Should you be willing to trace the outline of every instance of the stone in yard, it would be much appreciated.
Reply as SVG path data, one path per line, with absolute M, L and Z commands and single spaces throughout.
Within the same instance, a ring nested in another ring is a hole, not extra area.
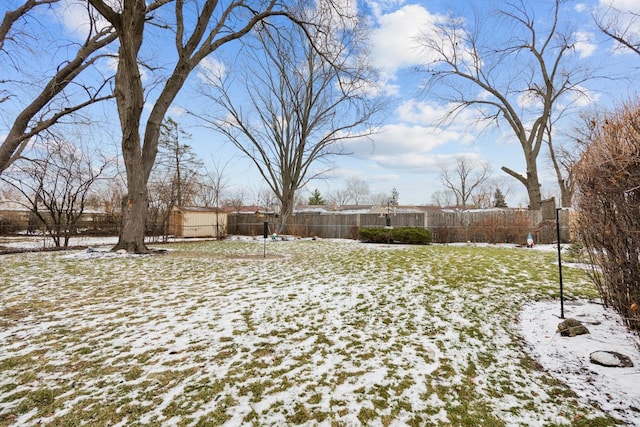
M 578 335 L 587 334 L 590 332 L 581 322 L 577 320 L 572 318 L 568 318 L 559 324 L 557 329 L 559 333 L 563 336 L 573 337 Z
M 597 364 L 602 366 L 613 367 L 633 367 L 633 363 L 629 357 L 620 353 L 612 351 L 595 351 L 590 354 L 590 359 L 591 363 Z

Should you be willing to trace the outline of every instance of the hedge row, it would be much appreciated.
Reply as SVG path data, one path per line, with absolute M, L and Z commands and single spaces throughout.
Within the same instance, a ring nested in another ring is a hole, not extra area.
M 359 231 L 359 240 L 366 243 L 393 243 L 425 245 L 432 243 L 432 235 L 430 230 L 418 227 L 402 227 L 398 228 L 393 228 L 389 229 L 385 228 L 361 228 Z

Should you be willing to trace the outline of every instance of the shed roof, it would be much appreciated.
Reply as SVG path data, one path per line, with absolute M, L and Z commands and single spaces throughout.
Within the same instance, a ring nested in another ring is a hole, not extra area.
M 176 206 L 172 209 L 177 210 L 182 212 L 203 213 L 226 213 L 223 209 L 214 207 L 210 207 L 188 206 Z

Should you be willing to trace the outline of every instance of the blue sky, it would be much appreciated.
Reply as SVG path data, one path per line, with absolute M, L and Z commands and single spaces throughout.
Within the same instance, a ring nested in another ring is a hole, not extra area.
M 483 15 L 490 13 L 504 2 L 432 1 L 415 2 L 398 0 L 362 2 L 359 6 L 369 13 L 373 28 L 370 39 L 371 61 L 382 70 L 382 85 L 393 101 L 380 132 L 373 136 L 373 143 L 360 142 L 348 144 L 348 149 L 355 155 L 336 159 L 334 169 L 327 179 L 317 180 L 309 184 L 309 191 L 318 188 L 324 195 L 343 187 L 345 178 L 355 176 L 370 184 L 371 193 L 390 193 L 394 187 L 399 191 L 401 204 L 429 204 L 434 191 L 442 190 L 439 176 L 441 167 L 452 168 L 457 155 L 463 155 L 491 163 L 494 177 L 509 193 L 507 200 L 510 206 L 527 206 L 527 198 L 523 186 L 500 170 L 503 164 L 519 172 L 525 172 L 522 149 L 512 136 L 509 127 L 480 129 L 475 125 L 472 113 L 464 113 L 448 127 L 438 126 L 441 118 L 450 106 L 440 101 L 432 94 L 423 90 L 424 76 L 415 73 L 414 69 L 429 60 L 416 46 L 415 39 L 435 21 L 448 13 L 461 14 L 469 19 L 474 12 Z M 578 42 L 572 60 L 598 68 L 597 75 L 610 76 L 620 73 L 630 75 L 636 74 L 640 61 L 637 55 L 614 50 L 614 44 L 596 31 L 590 14 L 599 8 L 609 6 L 604 2 L 567 2 L 562 8 L 560 21 L 569 23 L 577 34 Z M 583 109 L 606 108 L 627 98 L 633 90 L 630 83 L 597 78 L 584 88 L 590 96 L 577 102 Z M 543 179 L 543 193 L 547 196 L 557 195 L 557 187 L 544 152 L 540 157 L 540 168 Z M 236 158 L 232 162 L 240 173 L 240 181 L 229 180 L 233 183 L 251 182 L 254 188 L 261 187 L 260 178 L 250 178 L 253 169 L 249 163 Z M 536 18 L 545 21 L 548 16 L 550 1 L 536 2 Z M 640 7 L 628 0 L 626 5 L 618 1 L 616 7 Z M 573 124 L 569 117 L 566 121 L 567 132 Z M 498 28 L 494 37 L 501 37 L 505 34 Z M 229 146 L 229 154 L 238 154 Z
M 429 56 L 416 47 L 415 39 L 423 32 L 428 32 L 433 23 L 448 13 L 462 16 L 471 23 L 473 13 L 485 18 L 505 2 L 456 0 L 450 1 L 359 0 L 358 8 L 366 13 L 372 28 L 369 41 L 370 59 L 381 71 L 380 85 L 392 101 L 379 134 L 373 135 L 373 143 L 351 143 L 346 147 L 353 152 L 352 156 L 336 158 L 332 172 L 324 179 L 312 181 L 303 193 L 305 197 L 316 187 L 325 195 L 344 187 L 345 178 L 357 177 L 368 183 L 372 193 L 390 193 L 394 187 L 398 190 L 401 204 L 429 204 L 434 191 L 443 190 L 439 178 L 441 167 L 452 168 L 456 156 L 463 155 L 491 163 L 494 177 L 509 192 L 507 200 L 510 206 L 528 205 L 523 185 L 499 170 L 503 164 L 519 172 L 525 172 L 522 149 L 512 136 L 509 127 L 479 129 L 471 112 L 465 112 L 447 127 L 438 126 L 440 119 L 451 107 L 431 93 L 423 90 L 425 76 L 415 72 L 415 68 L 429 62 Z M 572 55 L 574 63 L 597 68 L 597 75 L 611 77 L 638 75 L 640 56 L 617 48 L 613 42 L 599 33 L 592 20 L 592 15 L 611 5 L 640 13 L 640 3 L 635 0 L 566 1 L 561 8 L 561 25 L 569 25 L 578 42 Z M 171 111 L 171 117 L 193 135 L 190 143 L 205 162 L 226 163 L 227 191 L 242 189 L 249 193 L 266 187 L 250 161 L 244 159 L 238 150 L 215 133 L 200 126 L 184 113 L 184 109 L 209 109 L 206 101 L 197 95 L 198 76 L 196 72 L 182 92 Z M 634 95 L 633 81 L 616 79 L 594 79 L 584 84 L 585 97 L 575 101 L 583 109 L 607 109 Z M 48 17 L 51 23 L 60 22 L 59 28 L 51 27 L 50 32 L 65 32 L 64 37 L 79 37 L 82 33 L 82 9 L 74 5 L 74 0 L 66 0 L 65 5 L 55 9 L 55 16 Z M 544 152 L 539 161 L 543 185 L 543 196 L 553 196 L 558 192 Z M 548 22 L 551 2 L 531 0 L 537 21 L 543 26 Z M 235 52 L 228 48 L 213 55 L 201 68 L 201 72 L 233 58 Z M 157 48 L 147 50 L 149 57 L 162 63 L 161 41 L 150 37 L 149 42 Z M 504 38 L 509 29 L 496 26 L 490 29 L 493 37 Z M 557 130 L 570 131 L 573 122 L 569 116 Z M 106 61 L 102 67 L 113 67 L 115 63 Z M 640 34 L 640 27 L 631 29 Z M 7 131 L 0 127 L 0 135 Z M 118 131 L 111 131 L 106 139 Z M 523 109 L 527 100 L 522 100 Z

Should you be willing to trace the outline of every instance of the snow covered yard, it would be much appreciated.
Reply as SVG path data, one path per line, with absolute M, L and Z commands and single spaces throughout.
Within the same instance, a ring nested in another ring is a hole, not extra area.
M 594 403 L 598 398 L 579 395 L 530 356 L 527 349 L 537 344 L 525 340 L 518 321 L 522 307 L 558 297 L 556 258 L 552 252 L 510 248 L 459 246 L 411 247 L 361 244 L 351 241 L 320 241 L 268 242 L 264 259 L 262 240 L 183 243 L 169 245 L 167 255 L 137 256 L 85 251 L 3 255 L 0 264 L 0 425 L 227 425 L 426 426 L 430 425 L 535 426 L 562 425 L 609 426 L 618 423 Z M 596 293 L 580 269 L 564 268 L 565 296 L 578 301 L 596 297 Z

